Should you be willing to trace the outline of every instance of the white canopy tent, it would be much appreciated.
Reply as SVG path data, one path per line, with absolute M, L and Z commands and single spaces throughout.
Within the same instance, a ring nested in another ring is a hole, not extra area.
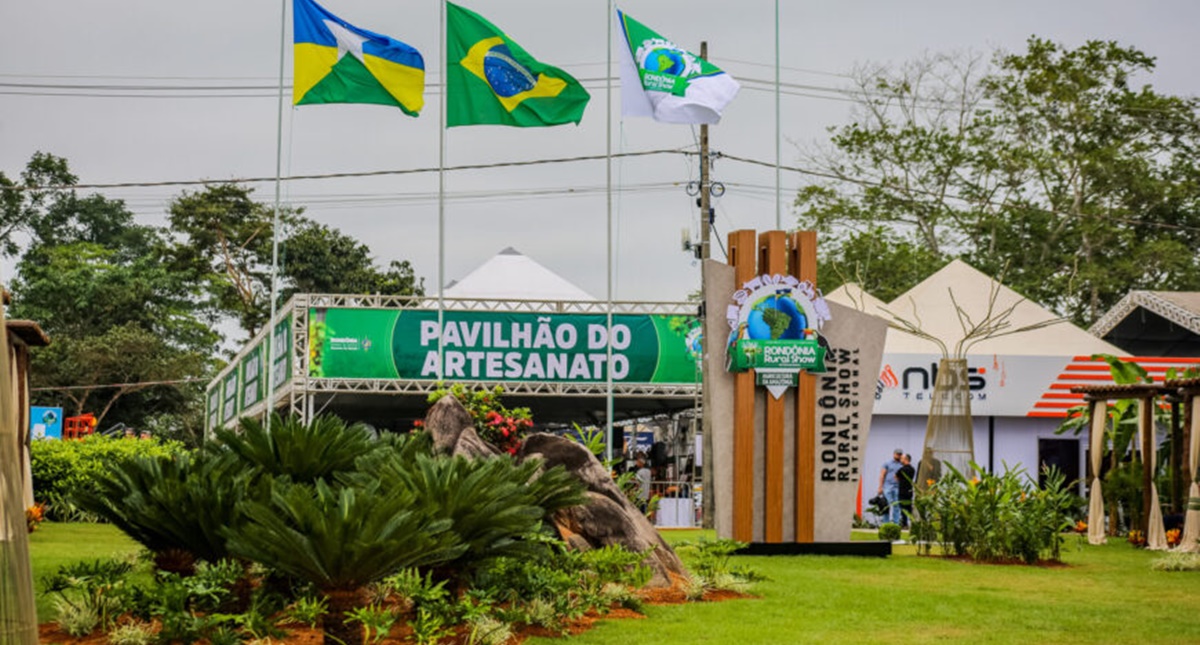
M 511 247 L 507 247 L 461 279 L 448 285 L 444 291 L 444 297 L 450 299 L 501 300 L 593 301 L 597 299 L 536 261 Z

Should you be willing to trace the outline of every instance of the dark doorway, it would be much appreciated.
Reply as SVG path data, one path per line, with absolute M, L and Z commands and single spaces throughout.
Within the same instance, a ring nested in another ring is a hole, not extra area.
M 1039 464 L 1038 469 L 1038 478 L 1039 486 L 1044 485 L 1045 481 L 1045 468 L 1051 466 L 1056 467 L 1065 475 L 1065 483 L 1069 488 L 1080 479 L 1079 465 L 1080 461 L 1080 439 L 1038 439 Z

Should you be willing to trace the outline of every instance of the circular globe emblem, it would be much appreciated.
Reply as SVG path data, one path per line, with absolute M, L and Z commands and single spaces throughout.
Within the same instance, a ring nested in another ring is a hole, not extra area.
M 647 71 L 678 76 L 682 75 L 686 67 L 686 63 L 680 50 L 676 49 L 657 48 L 650 51 L 645 57 L 642 67 Z
M 485 78 L 494 92 L 501 97 L 508 98 L 533 89 L 537 81 L 527 68 L 516 61 L 511 56 L 511 52 L 506 45 L 501 44 L 492 48 L 484 55 L 483 64 Z
M 801 305 L 788 293 L 780 293 L 763 297 L 752 305 L 752 309 L 747 318 L 747 337 L 751 339 L 798 340 L 805 338 L 804 330 L 808 327 L 808 316 Z
M 52 410 L 46 410 L 43 415 L 42 422 L 47 425 L 53 425 L 57 420 L 57 414 Z

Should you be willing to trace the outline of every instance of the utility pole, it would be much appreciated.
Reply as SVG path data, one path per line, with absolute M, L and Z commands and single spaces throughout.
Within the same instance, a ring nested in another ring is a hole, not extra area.
M 710 389 L 704 382 L 707 369 L 712 338 L 706 323 L 707 305 L 709 293 L 705 283 L 703 265 L 710 257 L 710 238 L 712 218 L 710 183 L 709 130 L 708 124 L 700 124 L 700 185 L 698 201 L 701 217 L 701 231 L 700 258 L 702 265 L 701 299 L 702 351 L 702 484 L 703 488 L 702 501 L 703 528 L 710 529 L 714 527 L 715 513 L 715 488 L 713 468 L 713 427 L 711 415 L 711 398 Z M 700 58 L 707 60 L 707 41 L 702 41 L 700 47 Z

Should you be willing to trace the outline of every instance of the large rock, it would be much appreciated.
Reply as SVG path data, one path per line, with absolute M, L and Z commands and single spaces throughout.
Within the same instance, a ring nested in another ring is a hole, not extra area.
M 479 437 L 474 427 L 474 422 L 469 413 L 455 396 L 444 396 L 435 403 L 426 415 L 425 426 L 432 437 L 435 451 L 445 454 L 470 458 L 484 458 L 499 455 L 499 451 Z
M 628 499 L 615 484 L 607 468 L 584 446 L 557 435 L 536 433 L 526 437 L 518 454 L 519 459 L 538 458 L 543 460 L 545 468 L 562 466 L 586 485 L 590 501 L 584 505 L 561 511 L 555 517 L 556 524 L 564 539 L 576 549 L 584 550 L 616 544 L 635 552 L 649 552 L 644 564 L 651 567 L 653 575 L 648 587 L 669 587 L 689 576 L 677 555 L 646 517 Z
M 648 553 L 645 563 L 653 571 L 650 587 L 671 587 L 678 581 L 687 579 L 688 574 L 678 557 L 649 521 L 615 484 L 608 469 L 584 446 L 560 436 L 537 432 L 526 437 L 516 456 L 519 462 L 529 458 L 542 459 L 546 469 L 561 465 L 587 487 L 588 504 L 558 512 L 554 519 L 561 536 L 573 548 L 583 551 L 616 544 L 637 553 Z M 481 439 L 476 432 L 470 414 L 454 396 L 445 396 L 432 406 L 425 419 L 425 427 L 432 436 L 435 450 L 443 454 L 464 456 L 470 459 L 498 456 L 501 452 Z

